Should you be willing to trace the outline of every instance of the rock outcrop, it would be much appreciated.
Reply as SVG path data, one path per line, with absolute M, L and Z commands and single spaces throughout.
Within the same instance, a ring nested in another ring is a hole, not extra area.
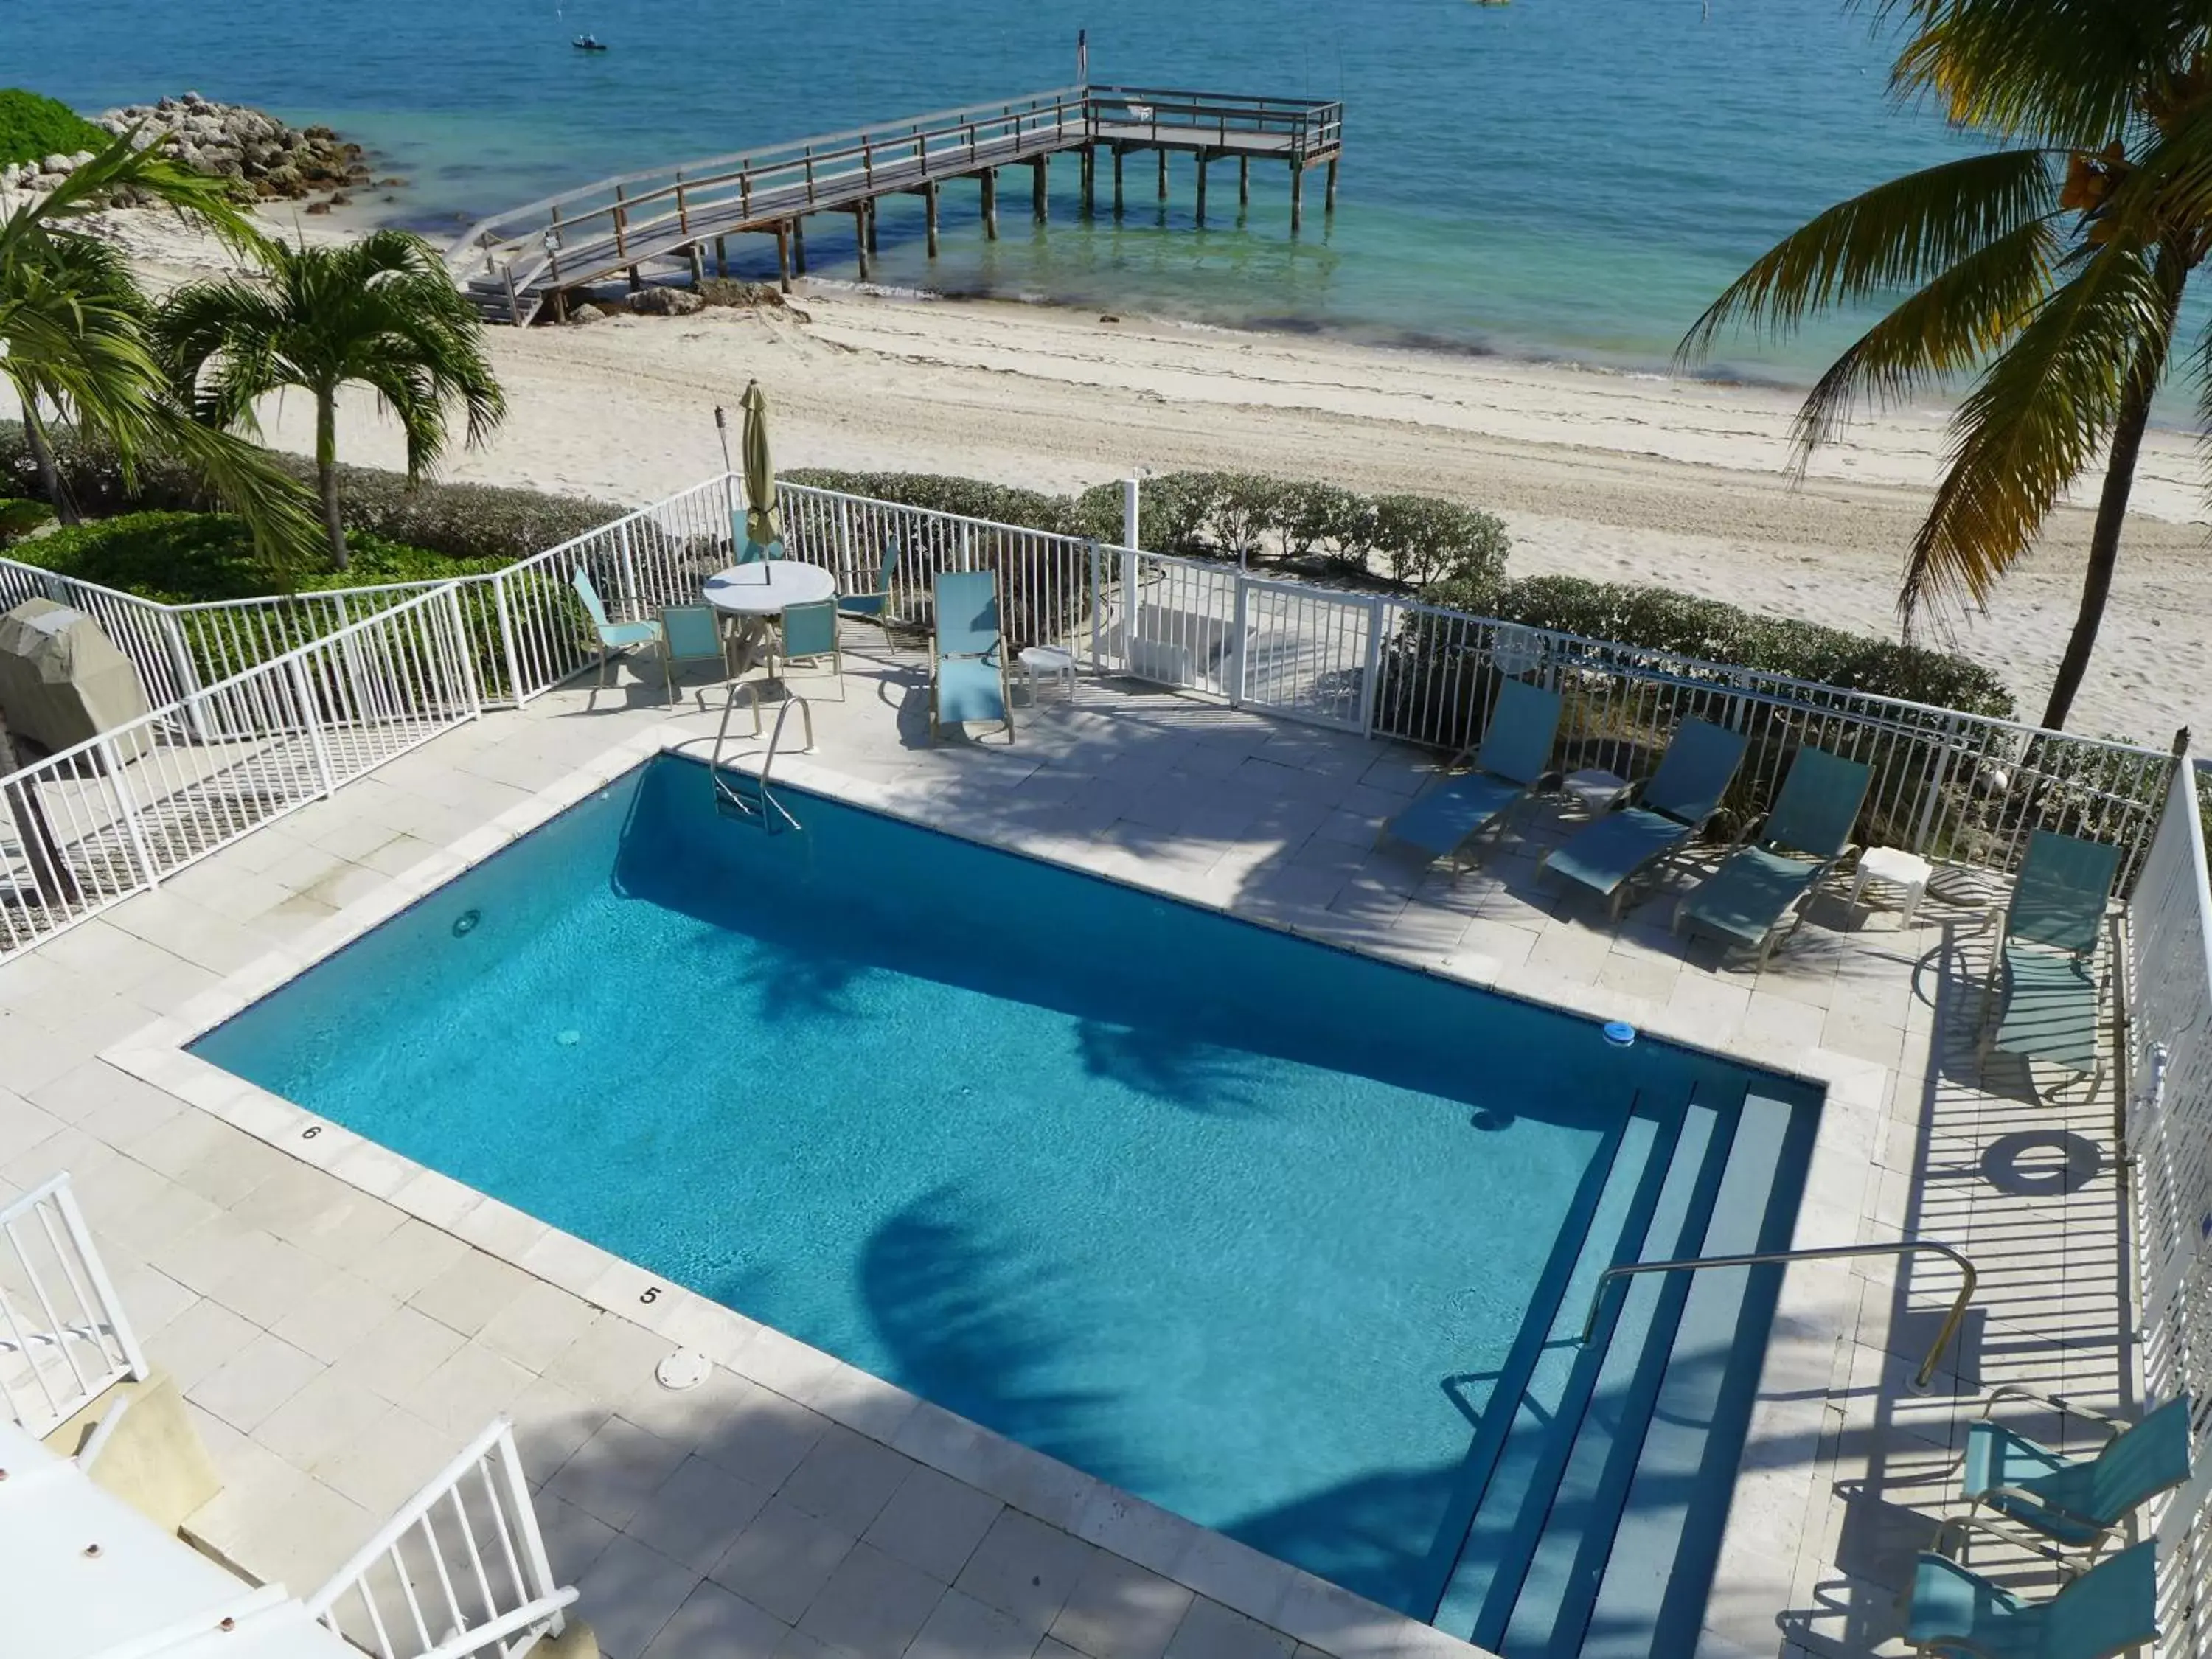
M 296 129 L 252 106 L 218 103 L 190 91 L 179 97 L 110 110 L 97 118 L 95 124 L 115 134 L 137 130 L 138 146 L 163 145 L 197 172 L 235 181 L 240 194 L 259 199 L 301 198 L 372 183 L 373 175 L 363 149 L 323 125 Z M 0 187 L 48 191 L 93 155 L 83 151 L 0 168 Z M 127 195 L 117 204 L 132 205 Z

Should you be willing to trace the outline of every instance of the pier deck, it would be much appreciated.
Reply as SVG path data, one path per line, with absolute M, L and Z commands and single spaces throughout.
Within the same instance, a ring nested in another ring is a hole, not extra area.
M 1124 205 L 1124 158 L 1145 151 L 1159 154 L 1159 197 L 1165 199 L 1169 153 L 1197 156 L 1197 218 L 1205 220 L 1207 172 L 1213 160 L 1237 159 L 1241 197 L 1254 160 L 1288 164 L 1293 232 L 1302 222 L 1304 174 L 1315 167 L 1327 167 L 1326 207 L 1333 210 L 1342 140 L 1342 106 L 1336 102 L 1087 85 L 604 179 L 477 222 L 456 241 L 447 255 L 477 307 L 492 320 L 526 325 L 548 304 L 561 312 L 568 292 L 624 275 L 636 286 L 643 267 L 674 261 L 702 277 L 710 247 L 717 270 L 726 265 L 726 237 L 756 233 L 775 236 L 783 282 L 805 271 L 804 220 L 822 212 L 854 213 L 863 277 L 876 245 L 875 206 L 887 194 L 918 194 L 925 198 L 929 253 L 938 252 L 940 187 L 954 179 L 976 179 L 986 236 L 997 235 L 998 170 L 1022 164 L 1032 168 L 1032 213 L 1045 218 L 1050 158 L 1073 151 L 1079 158 L 1085 210 L 1096 208 L 1099 156 L 1110 159 L 1113 207 Z

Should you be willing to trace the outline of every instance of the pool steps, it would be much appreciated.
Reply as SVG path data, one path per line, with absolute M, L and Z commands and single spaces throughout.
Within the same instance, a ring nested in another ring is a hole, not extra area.
M 1781 1270 L 1774 1267 L 1635 1276 L 1613 1293 L 1590 1346 L 1577 1341 L 1597 1274 L 1613 1262 L 1742 1252 L 1785 1245 L 1812 1115 L 1755 1094 L 1723 1106 L 1693 1099 L 1662 1121 L 1632 1106 L 1571 1272 L 1558 1282 L 1547 1336 L 1510 1357 L 1470 1451 L 1472 1514 L 1432 1618 L 1439 1627 L 1515 1659 L 1692 1651 Z

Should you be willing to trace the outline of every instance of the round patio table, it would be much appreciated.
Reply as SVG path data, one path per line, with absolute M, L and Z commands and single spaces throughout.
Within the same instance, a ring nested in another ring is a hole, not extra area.
M 788 605 L 833 599 L 836 592 L 835 579 L 826 568 L 800 561 L 784 559 L 760 561 L 722 569 L 706 581 L 702 592 L 707 603 L 734 624 L 734 671 L 741 674 L 764 659 L 768 617 L 779 615 Z

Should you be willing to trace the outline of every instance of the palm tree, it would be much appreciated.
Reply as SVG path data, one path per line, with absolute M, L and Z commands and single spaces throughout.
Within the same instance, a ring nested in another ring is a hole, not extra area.
M 267 393 L 297 386 L 313 395 L 316 414 L 315 459 L 329 554 L 338 569 L 347 565 L 337 472 L 336 398 L 343 384 L 366 384 L 402 424 L 410 480 L 435 465 L 447 446 L 449 407 L 458 402 L 465 411 L 467 446 L 480 445 L 505 414 L 505 400 L 484 353 L 481 319 L 454 285 L 439 255 L 420 236 L 382 229 L 351 244 L 334 246 L 266 245 L 264 276 L 187 285 L 173 293 L 158 311 L 153 326 L 173 383 L 211 428 L 256 432 L 255 404 Z
M 42 485 L 58 516 L 73 521 L 75 510 L 54 458 L 53 422 L 61 421 L 111 447 L 128 479 L 140 457 L 159 450 L 192 464 L 219 497 L 248 522 L 263 554 L 276 562 L 313 534 L 299 486 L 271 458 L 249 444 L 198 425 L 172 399 L 147 336 L 148 307 L 120 253 L 73 225 L 124 189 L 149 197 L 243 251 L 259 242 L 258 234 L 228 195 L 227 181 L 202 175 L 157 150 L 135 149 L 134 135 L 125 133 L 46 197 L 0 206 L 0 374 L 15 391 Z
M 2105 456 L 2080 610 L 2042 718 L 2053 729 L 2067 720 L 2094 649 L 2112 580 L 2142 434 L 2173 352 L 2181 294 L 2212 243 L 2212 16 L 2182 0 L 1893 0 L 1906 29 L 1891 83 L 1900 95 L 1933 99 L 1954 126 L 1996 141 L 1998 147 L 1888 181 L 1826 210 L 1760 257 L 1701 317 L 1681 343 L 1683 360 L 1703 358 L 1724 325 L 1786 334 L 1818 310 L 1887 300 L 1891 307 L 1822 374 L 1800 410 L 1795 434 L 1799 466 L 1863 404 L 1888 404 L 1972 373 L 1975 380 L 1953 416 L 1947 470 L 1909 553 L 1899 605 L 1908 633 L 1926 603 L 1978 604 L 2032 544 L 2061 495 Z M 2202 421 L 2212 422 L 2209 340 L 2194 347 Z

